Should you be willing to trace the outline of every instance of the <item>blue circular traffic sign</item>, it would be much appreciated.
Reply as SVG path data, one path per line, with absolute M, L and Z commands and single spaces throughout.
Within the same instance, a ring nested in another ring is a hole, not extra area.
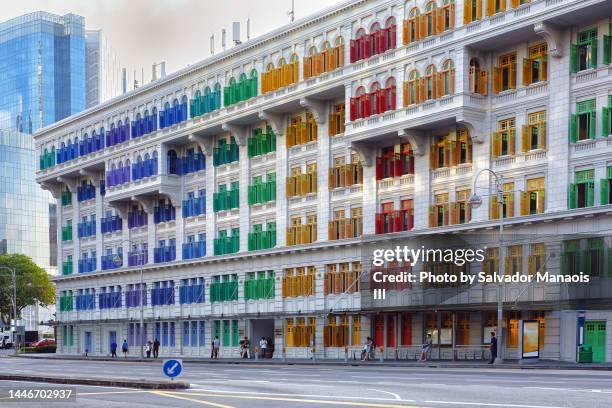
M 178 359 L 168 359 L 163 362 L 162 369 L 165 375 L 170 378 L 174 378 L 180 375 L 182 371 L 182 360 Z

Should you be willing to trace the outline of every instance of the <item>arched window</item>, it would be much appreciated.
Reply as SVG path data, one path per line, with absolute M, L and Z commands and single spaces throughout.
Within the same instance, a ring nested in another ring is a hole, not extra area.
M 149 161 L 150 160 L 150 156 L 149 153 L 145 153 L 144 158 L 145 161 Z M 139 159 L 140 161 L 140 157 L 139 155 Z
M 204 90 L 204 95 L 207 95 L 211 93 L 211 90 L 209 86 L 206 86 Z
M 419 93 L 418 91 L 419 87 L 420 75 L 417 69 L 414 69 L 409 72 L 408 76 L 408 80 L 405 85 L 403 98 L 404 100 L 404 106 L 407 106 L 418 103 L 419 99 Z
M 365 88 L 363 86 L 359 86 L 356 90 L 355 94 L 356 96 L 360 96 L 364 94 L 365 92 Z
M 282 67 L 282 66 L 286 65 L 286 60 L 282 57 L 281 57 L 278 63 L 278 67 Z
M 164 111 L 169 111 L 170 109 L 170 103 L 166 101 L 164 105 Z
M 385 86 L 385 94 L 386 98 L 385 103 L 385 110 L 396 110 L 396 80 L 393 76 L 387 79 Z
M 419 27 L 420 15 L 420 11 L 417 7 L 413 7 L 409 12 L 408 16 L 407 25 L 404 29 L 404 44 L 408 44 L 420 39 Z
M 477 93 L 483 95 L 487 95 L 487 88 L 488 72 L 485 70 L 481 70 L 479 60 L 476 58 L 471 58 L 469 65 L 469 93 Z
M 321 51 L 326 50 L 331 48 L 331 43 L 330 45 L 329 41 L 324 41 L 321 48 L 323 50 Z
M 436 69 L 434 65 L 429 65 L 426 69 L 425 75 L 424 80 L 425 78 L 425 100 L 435 99 L 436 95 Z
M 371 106 L 368 112 L 364 112 L 365 115 L 369 116 L 370 112 L 374 114 L 381 113 L 383 109 L 381 105 L 382 100 L 378 100 L 383 96 L 378 92 L 381 87 L 379 82 L 376 81 L 370 85 L 370 91 L 369 95 L 370 95 Z
M 120 160 L 118 164 L 118 167 L 120 170 L 123 166 L 123 162 Z
M 275 67 L 273 63 L 271 62 L 270 61 L 267 65 L 266 70 L 268 72 L 272 71 Z
M 426 23 L 427 35 L 428 36 L 435 34 L 435 27 L 436 23 L 435 18 L 435 10 L 437 6 L 436 5 L 435 1 L 431 1 L 427 3 L 425 8 L 426 12 L 425 13 L 427 21 Z
M 256 78 L 258 74 L 257 70 L 254 68 L 253 68 L 250 73 L 250 77 L 252 78 Z
M 454 93 L 454 86 L 455 72 L 453 60 L 449 59 L 443 63 L 441 74 L 441 90 L 439 90 L 439 95 L 450 95 Z
M 229 80 L 229 86 L 235 86 L 236 82 L 236 81 L 234 77 L 231 77 Z
M 295 62 L 299 62 L 299 58 L 298 54 L 294 52 L 291 56 L 290 59 L 290 60 L 292 63 Z
M 334 42 L 335 46 L 338 46 L 344 44 L 344 40 L 342 36 L 340 35 L 338 36 L 337 36 Z
M 381 27 L 379 22 L 375 22 L 371 25 L 370 30 L 370 34 L 371 34 L 379 30 L 380 30 Z
M 358 39 L 364 36 L 366 33 L 364 28 L 359 28 L 356 32 L 355 38 Z
M 245 73 L 244 72 L 240 74 L 239 81 L 241 83 L 245 83 L 243 82 L 247 80 L 247 77 Z
M 395 17 L 391 16 L 386 20 L 385 27 L 386 28 L 392 27 L 392 26 L 396 25 L 396 21 Z
M 308 55 L 311 56 L 316 55 L 318 52 L 317 48 L 315 47 L 317 46 L 312 46 L 309 49 L 309 51 Z
M 219 82 L 217 82 L 214 87 L 215 92 L 216 91 L 220 91 L 221 90 L 221 86 Z

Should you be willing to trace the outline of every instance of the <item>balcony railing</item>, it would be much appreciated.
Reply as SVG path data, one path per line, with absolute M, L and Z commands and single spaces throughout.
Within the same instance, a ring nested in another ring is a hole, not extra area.
M 109 270 L 121 268 L 123 265 L 123 259 L 122 255 L 116 254 L 111 254 L 107 255 L 103 255 L 101 258 L 102 270 Z
M 176 258 L 176 246 L 165 246 L 163 247 L 154 248 L 154 263 L 162 263 L 174 261 Z
M 414 218 L 413 209 L 403 209 L 405 210 L 400 210 L 383 213 L 377 213 L 375 216 L 375 233 L 378 234 L 399 232 L 412 230 L 414 226 Z
M 115 215 L 109 217 L 101 218 L 101 232 L 104 234 L 122 230 L 122 220 L 119 216 Z
M 157 224 L 163 222 L 168 222 L 172 221 L 176 219 L 176 215 L 175 208 L 170 204 L 164 204 L 159 206 L 154 207 L 154 223 Z
M 128 227 L 129 229 L 141 227 L 147 225 L 148 214 L 143 210 L 138 211 L 134 212 L 129 212 L 128 215 Z
M 184 260 L 189 259 L 194 259 L 204 257 L 206 254 L 206 241 L 195 241 L 193 242 L 184 243 L 182 249 L 182 256 Z
M 224 191 L 218 192 L 213 194 L 213 208 L 214 212 L 225 211 L 235 208 L 239 208 L 239 189 L 232 189 L 234 190 Z
M 194 197 L 182 201 L 182 214 L 183 218 L 194 216 L 202 215 L 206 213 L 206 208 L 205 204 L 206 204 L 205 196 L 200 196 Z
M 287 232 L 286 241 L 288 246 L 306 244 L 311 243 L 316 241 L 317 237 L 317 224 L 308 224 L 302 225 L 292 226 L 287 228 Z
M 71 275 L 73 272 L 73 262 L 71 261 L 66 261 L 62 263 L 62 275 Z
M 67 226 L 62 227 L 61 236 L 62 241 L 71 241 L 73 238 L 73 230 L 72 226 L 69 225 Z
M 137 266 L 146 265 L 148 262 L 148 252 L 147 250 L 141 251 L 143 250 L 139 251 L 132 251 L 128 252 L 128 266 L 132 267 Z
M 83 273 L 94 272 L 97 268 L 97 263 L 96 258 L 91 257 L 93 258 L 88 258 L 80 259 L 78 262 L 78 271 L 79 273 Z
M 96 223 L 95 219 L 90 221 L 82 222 L 77 225 L 78 235 L 79 238 L 83 238 L 93 236 L 97 235 L 96 234 Z

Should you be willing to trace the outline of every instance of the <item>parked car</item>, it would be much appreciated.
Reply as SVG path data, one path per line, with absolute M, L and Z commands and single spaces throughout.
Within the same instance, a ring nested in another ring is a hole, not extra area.
M 39 347 L 52 345 L 56 345 L 56 343 L 54 339 L 45 339 L 32 343 L 31 347 Z

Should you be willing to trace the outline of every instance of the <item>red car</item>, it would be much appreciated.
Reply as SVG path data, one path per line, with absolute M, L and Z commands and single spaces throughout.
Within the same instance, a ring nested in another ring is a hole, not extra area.
M 54 339 L 45 339 L 32 343 L 33 348 L 34 347 L 39 347 L 44 346 L 55 345 L 56 343 Z

